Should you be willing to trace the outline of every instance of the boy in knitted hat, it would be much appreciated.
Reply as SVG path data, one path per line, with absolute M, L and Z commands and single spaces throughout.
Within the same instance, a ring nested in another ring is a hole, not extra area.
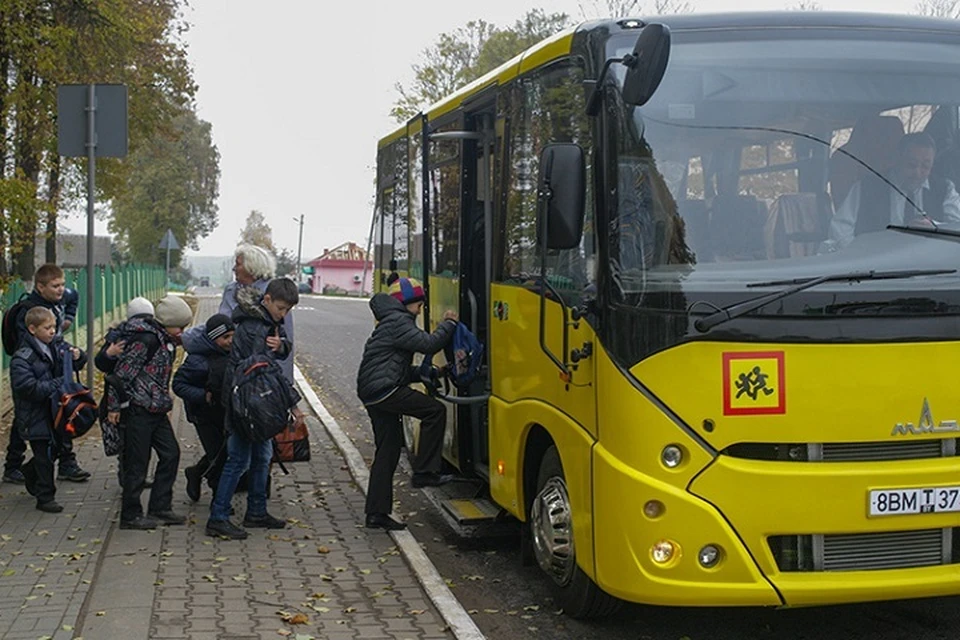
M 422 285 L 416 279 L 400 277 L 391 284 L 387 293 L 379 293 L 370 300 L 370 307 L 378 324 L 366 342 L 357 378 L 357 394 L 366 407 L 374 430 L 376 450 L 370 473 L 366 504 L 366 527 L 393 530 L 405 529 L 406 525 L 390 517 L 393 501 L 392 481 L 403 442 L 401 417 L 405 415 L 420 419 L 420 436 L 412 483 L 414 487 L 437 486 L 451 480 L 450 476 L 440 474 L 442 446 L 446 420 L 446 408 L 440 401 L 408 387 L 415 379 L 415 368 L 411 365 L 414 353 L 432 354 L 442 349 L 452 337 L 457 321 L 457 313 L 450 309 L 444 313 L 443 320 L 432 334 L 420 329 L 415 322 L 424 307 L 425 296 Z
M 228 316 L 219 313 L 210 317 L 205 324 L 203 333 L 196 339 L 190 341 L 184 340 L 184 347 L 188 355 L 173 377 L 173 392 L 183 399 L 187 418 L 194 426 L 205 454 L 195 465 L 185 468 L 188 495 L 193 502 L 199 501 L 203 479 L 215 492 L 225 458 L 224 408 L 221 396 L 223 376 L 229 357 L 235 326 Z
M 161 524 L 184 524 L 185 518 L 172 511 L 172 491 L 179 464 L 179 447 L 168 418 L 172 403 L 169 387 L 177 342 L 183 328 L 192 321 L 192 311 L 180 297 L 168 295 L 155 305 L 155 317 L 139 316 L 127 321 L 129 337 L 122 353 L 118 356 L 113 375 L 118 385 L 111 385 L 107 395 L 107 420 L 124 428 L 123 459 L 123 485 L 120 529 L 152 529 Z M 143 513 L 141 499 L 152 449 L 157 453 L 158 461 L 146 517 Z
M 94 359 L 94 364 L 96 368 L 105 374 L 105 384 L 104 395 L 108 393 L 117 359 L 126 346 L 127 340 L 131 335 L 135 338 L 148 335 L 140 333 L 128 333 L 127 324 L 130 320 L 140 317 L 154 317 L 154 305 L 148 299 L 138 296 L 128 301 L 126 319 L 108 330 L 103 342 Z M 117 455 L 118 461 L 117 470 L 119 486 L 123 487 L 123 455 L 122 451 Z M 101 399 L 101 411 L 106 410 L 106 399 Z M 145 487 L 152 486 L 152 481 L 145 481 Z M 101 412 L 101 419 L 105 415 Z

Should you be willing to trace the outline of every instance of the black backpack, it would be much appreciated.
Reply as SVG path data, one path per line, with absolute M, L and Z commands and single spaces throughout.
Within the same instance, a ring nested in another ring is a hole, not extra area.
M 290 411 L 295 405 L 293 392 L 280 366 L 272 354 L 264 353 L 250 356 L 243 360 L 235 367 L 230 401 L 231 423 L 243 437 L 255 442 L 267 441 L 282 431 L 290 421 Z
M 61 439 L 71 439 L 79 437 L 87 433 L 96 422 L 98 417 L 98 407 L 92 391 L 77 380 L 73 380 L 73 361 L 71 352 L 66 348 L 63 352 L 63 386 L 51 396 L 54 433 Z
M 17 350 L 19 343 L 19 332 L 17 324 L 17 317 L 22 313 L 37 305 L 36 303 L 28 299 L 28 294 L 23 294 L 18 301 L 3 313 L 2 320 L 2 343 L 4 352 L 11 357 Z

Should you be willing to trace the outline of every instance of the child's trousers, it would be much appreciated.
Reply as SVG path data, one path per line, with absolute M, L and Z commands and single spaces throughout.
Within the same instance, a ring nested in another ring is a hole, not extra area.
M 366 406 L 373 427 L 376 447 L 375 457 L 370 472 L 365 512 L 369 514 L 388 514 L 392 512 L 393 496 L 393 478 L 403 444 L 403 437 L 401 416 L 406 415 L 421 420 L 417 455 L 413 464 L 414 472 L 439 472 L 442 460 L 442 448 L 446 419 L 446 408 L 440 401 L 407 387 L 402 387 L 382 401 Z

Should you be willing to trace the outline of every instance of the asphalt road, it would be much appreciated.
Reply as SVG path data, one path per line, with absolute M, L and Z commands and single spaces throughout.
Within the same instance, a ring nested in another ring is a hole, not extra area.
M 557 640 L 596 638 L 615 640 L 728 640 L 774 639 L 779 640 L 943 640 L 960 638 L 960 597 L 815 608 L 775 610 L 767 609 L 667 608 L 628 604 L 607 620 L 576 622 L 557 612 L 549 586 L 537 567 L 521 567 L 518 537 L 489 540 L 461 540 L 452 533 L 421 493 L 403 482 L 397 491 L 402 513 L 438 570 L 490 640 L 529 638 Z M 354 395 L 356 373 L 364 343 L 374 323 L 365 301 L 304 296 L 296 310 L 296 359 L 303 373 L 312 381 L 324 403 L 369 462 L 373 454 L 372 434 L 365 411 Z

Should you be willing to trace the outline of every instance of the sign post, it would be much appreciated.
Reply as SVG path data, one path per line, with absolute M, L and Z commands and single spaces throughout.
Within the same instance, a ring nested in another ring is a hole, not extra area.
M 127 155 L 128 142 L 127 129 L 127 89 L 125 85 L 105 84 L 89 84 L 85 85 L 59 85 L 58 90 L 58 153 L 65 157 L 87 157 L 87 277 L 86 296 L 87 352 L 88 356 L 87 373 L 87 386 L 93 389 L 94 365 L 94 307 L 95 303 L 94 214 L 96 157 L 123 157 Z
M 172 231 L 169 227 L 159 245 L 158 248 L 166 250 L 166 269 L 165 271 L 167 287 L 169 287 L 170 279 L 170 250 L 178 250 L 181 248 L 176 239 Z

